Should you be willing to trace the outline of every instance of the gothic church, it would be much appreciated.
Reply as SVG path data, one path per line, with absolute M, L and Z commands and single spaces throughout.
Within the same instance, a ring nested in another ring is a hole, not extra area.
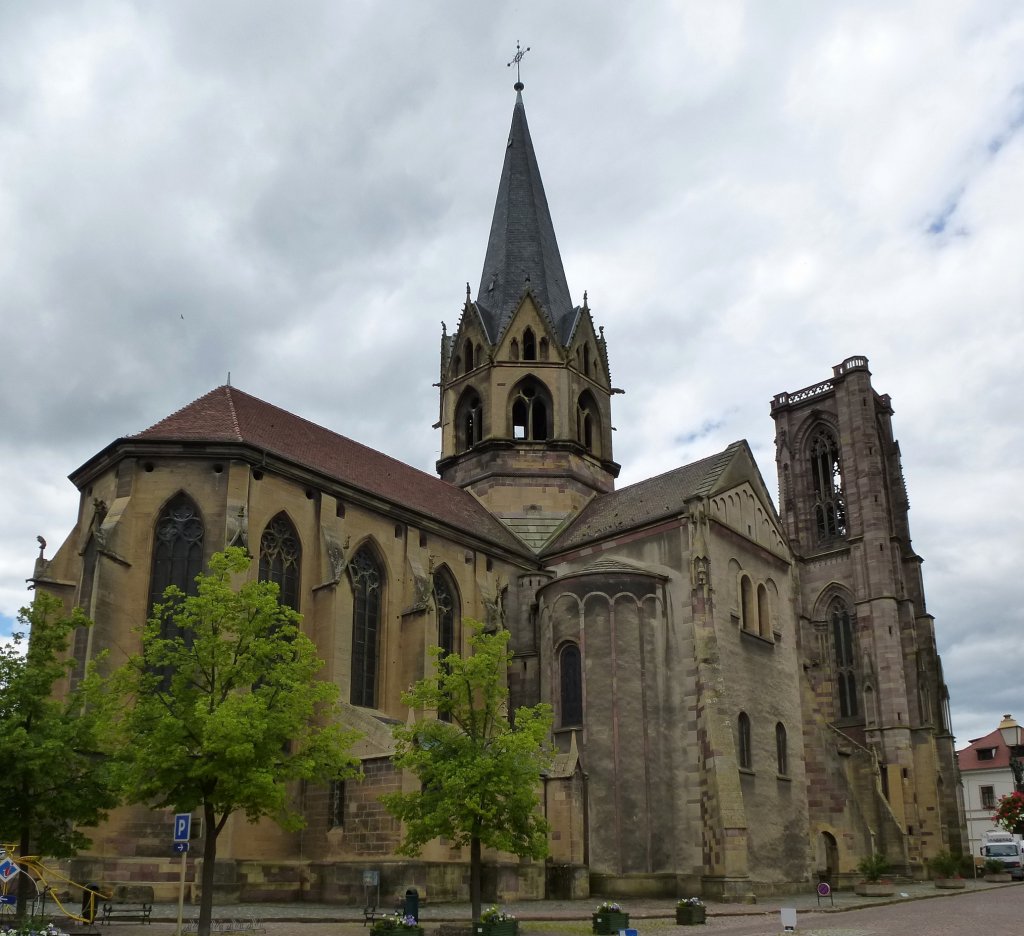
M 822 875 L 841 885 L 867 853 L 883 852 L 895 866 L 920 874 L 935 851 L 966 845 L 945 685 L 908 524 L 908 503 L 889 397 L 874 391 L 866 357 L 849 357 L 818 384 L 773 398 L 780 489 L 778 511 L 744 440 L 659 476 L 616 490 L 607 345 L 587 306 L 571 299 L 518 85 L 478 294 L 469 293 L 454 333 L 441 335 L 438 479 L 227 385 L 218 387 L 142 432 L 115 440 L 70 475 L 81 494 L 78 522 L 53 558 L 37 560 L 33 583 L 83 607 L 96 624 L 76 637 L 77 672 L 102 649 L 122 654 L 157 596 L 172 582 L 187 588 L 213 552 L 231 544 L 245 544 L 254 555 L 253 574 L 279 582 L 282 600 L 299 610 L 357 729 L 365 782 L 296 789 L 308 826 L 300 834 L 234 817 L 220 839 L 216 899 L 362 901 L 364 870 L 378 870 L 384 893 L 416 885 L 428 901 L 467 897 L 469 856 L 437 840 L 416 860 L 395 857 L 400 829 L 378 803 L 378 794 L 414 783 L 392 767 L 390 724 L 411 718 L 399 694 L 428 670 L 430 646 L 465 649 L 464 617 L 510 631 L 515 656 L 508 678 L 513 706 L 548 701 L 555 711 L 556 766 L 538 781 L 552 831 L 545 863 L 488 855 L 484 894 L 491 899 L 696 894 L 735 901 L 800 887 Z M 168 852 L 169 817 L 133 806 L 116 811 L 73 865 L 76 880 L 155 885 L 159 897 L 177 894 L 178 862 Z

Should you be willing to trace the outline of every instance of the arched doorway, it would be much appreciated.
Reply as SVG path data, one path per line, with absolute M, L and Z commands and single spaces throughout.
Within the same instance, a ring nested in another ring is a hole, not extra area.
M 838 846 L 835 838 L 831 833 L 823 831 L 819 834 L 817 854 L 817 871 L 819 882 L 824 881 L 834 887 L 839 865 Z

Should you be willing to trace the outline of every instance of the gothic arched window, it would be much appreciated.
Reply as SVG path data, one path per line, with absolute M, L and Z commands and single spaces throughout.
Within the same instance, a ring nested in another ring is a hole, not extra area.
M 531 328 L 527 327 L 524 331 L 522 348 L 523 354 L 523 360 L 532 361 L 537 359 L 537 347 L 535 335 Z
M 788 742 L 787 733 L 784 725 L 780 721 L 776 725 L 776 739 L 777 771 L 780 776 L 788 776 Z
M 744 712 L 740 712 L 737 720 L 738 742 L 738 750 L 739 768 L 748 770 L 752 769 L 752 760 L 751 727 L 749 716 Z
M 565 643 L 559 654 L 560 710 L 560 727 L 583 726 L 583 704 L 581 655 L 578 645 L 574 643 Z
M 475 364 L 474 359 L 474 347 L 471 339 L 466 339 L 464 346 L 465 372 L 467 373 L 474 369 Z
M 513 391 L 511 408 L 513 439 L 542 441 L 549 438 L 550 432 L 548 417 L 550 404 L 543 386 L 535 379 L 526 379 Z
M 827 427 L 821 427 L 811 439 L 810 450 L 816 532 L 818 540 L 824 542 L 846 535 L 846 520 L 839 446 L 833 433 Z
M 279 586 L 278 600 L 280 604 L 299 611 L 299 585 L 301 562 L 301 547 L 295 528 L 285 513 L 281 512 L 273 518 L 264 530 L 260 543 L 259 570 L 259 580 L 275 582 Z
M 356 553 L 349 564 L 348 569 L 353 591 L 353 616 L 350 701 L 354 706 L 376 707 L 376 689 L 384 578 L 383 570 L 373 550 L 368 544 L 364 544 Z
M 853 619 L 849 607 L 839 597 L 830 604 L 829 615 L 832 633 L 838 707 L 840 718 L 856 717 L 859 713 Z
M 458 593 L 453 581 L 446 571 L 442 570 L 434 573 L 433 578 L 434 599 L 437 617 L 437 645 L 447 654 L 454 653 L 456 645 L 456 631 L 457 623 L 460 619 L 460 611 Z
M 772 638 L 770 619 L 770 609 L 768 593 L 767 589 L 764 584 L 759 584 L 757 590 L 758 632 L 761 637 L 768 639 Z
M 154 605 L 162 601 L 165 589 L 173 584 L 189 596 L 197 593 L 195 579 L 203 570 L 204 525 L 195 502 L 183 493 L 179 493 L 167 503 L 157 522 L 155 530 L 150 583 L 149 610 L 151 615 Z M 164 637 L 170 638 L 177 635 L 165 632 Z
M 513 338 L 510 343 L 509 350 L 509 356 L 512 361 L 520 361 L 520 354 L 519 343 L 517 339 Z
M 597 406 L 593 397 L 588 391 L 580 395 L 577 405 L 577 439 L 589 453 L 600 455 L 601 430 Z
M 583 373 L 589 377 L 591 369 L 591 362 L 589 345 L 584 344 L 583 349 Z
M 457 451 L 464 451 L 481 441 L 483 434 L 483 411 L 481 401 L 478 394 L 470 388 L 465 391 L 460 399 L 456 411 Z
M 460 609 L 457 589 L 449 574 L 444 569 L 433 574 L 433 587 L 437 621 L 437 644 L 446 655 L 455 652 L 457 635 L 456 631 L 457 623 L 460 619 Z M 439 710 L 437 716 L 440 721 L 451 721 L 451 713 L 446 710 Z
M 749 576 L 744 574 L 740 579 L 740 616 L 742 629 L 757 634 L 755 613 L 753 585 Z

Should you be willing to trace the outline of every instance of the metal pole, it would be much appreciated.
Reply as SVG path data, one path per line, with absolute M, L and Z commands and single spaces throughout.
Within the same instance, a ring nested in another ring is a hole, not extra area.
M 183 849 L 181 853 L 181 858 L 178 907 L 176 936 L 181 936 L 182 930 L 183 912 L 186 872 L 187 851 Z

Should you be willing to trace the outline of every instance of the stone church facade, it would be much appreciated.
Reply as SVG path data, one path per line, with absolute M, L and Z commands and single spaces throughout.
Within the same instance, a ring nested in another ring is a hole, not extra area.
M 245 545 L 254 556 L 253 575 L 277 581 L 326 663 L 323 675 L 341 688 L 346 719 L 362 732 L 363 782 L 295 788 L 308 826 L 296 834 L 234 818 L 221 836 L 217 874 L 220 898 L 362 901 L 364 870 L 378 870 L 385 894 L 415 884 L 429 900 L 466 897 L 468 855 L 438 840 L 415 861 L 394 856 L 401 830 L 378 803 L 379 793 L 415 784 L 392 767 L 391 723 L 431 714 L 407 712 L 400 691 L 430 671 L 429 647 L 466 648 L 465 618 L 510 631 L 515 656 L 507 677 L 513 706 L 551 702 L 557 762 L 537 784 L 552 831 L 547 862 L 487 855 L 486 896 L 498 900 L 564 896 L 698 893 L 729 900 L 788 890 L 827 875 L 836 884 L 852 879 L 858 859 L 877 851 L 914 874 L 936 850 L 966 846 L 946 689 L 907 520 L 908 504 L 889 398 L 874 391 L 866 358 L 848 357 L 820 384 L 774 397 L 780 508 L 776 509 L 745 441 L 654 478 L 615 490 L 608 346 L 587 305 L 571 302 L 519 86 L 479 289 L 441 345 L 438 479 L 227 385 L 219 387 L 139 434 L 117 439 L 70 475 L 82 495 L 76 526 L 52 559 L 37 560 L 33 583 L 83 607 L 96 625 L 76 635 L 74 680 L 101 649 L 115 661 L 137 648 L 135 630 L 167 583 L 187 585 L 216 549 Z M 125 807 L 93 834 L 93 849 L 73 862 L 76 879 L 150 884 L 168 896 L 176 889 L 178 863 L 169 853 L 169 816 Z

